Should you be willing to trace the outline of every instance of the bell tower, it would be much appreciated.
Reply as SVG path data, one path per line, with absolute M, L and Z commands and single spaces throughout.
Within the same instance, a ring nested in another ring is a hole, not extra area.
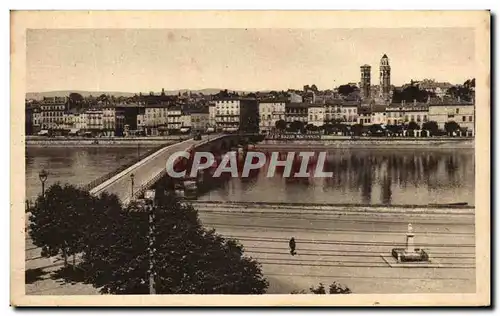
M 389 98 L 390 94 L 391 85 L 390 80 L 390 74 L 391 68 L 389 64 L 389 60 L 386 54 L 384 54 L 380 62 L 380 96 L 384 98 L 385 99 Z
M 361 76 L 360 87 L 360 88 L 362 96 L 363 99 L 367 99 L 370 97 L 371 81 L 371 66 L 366 64 L 360 67 Z

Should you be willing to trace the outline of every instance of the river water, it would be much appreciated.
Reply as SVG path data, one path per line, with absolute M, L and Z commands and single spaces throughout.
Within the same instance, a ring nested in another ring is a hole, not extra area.
M 389 204 L 417 204 L 466 202 L 474 206 L 474 149 L 447 150 L 443 149 L 406 149 L 402 150 L 386 149 L 363 149 L 337 149 L 328 153 L 324 171 L 333 171 L 333 178 L 312 178 L 287 179 L 278 173 L 272 178 L 266 177 L 266 172 L 256 172 L 248 179 L 232 178 L 199 197 L 199 200 L 257 202 L 334 203 Z M 104 147 L 82 148 L 44 148 L 28 147 L 26 157 L 26 198 L 33 199 L 41 190 L 38 172 L 42 169 L 49 170 L 49 176 L 45 186 L 58 182 L 77 185 L 85 184 L 134 159 L 138 154 L 137 147 L 108 148 Z

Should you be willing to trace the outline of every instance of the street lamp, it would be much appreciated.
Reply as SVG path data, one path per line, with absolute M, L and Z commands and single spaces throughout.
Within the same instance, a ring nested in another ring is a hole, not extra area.
M 130 176 L 131 182 L 131 199 L 133 199 L 134 191 L 134 175 L 133 172 Z
M 48 173 L 43 169 L 39 174 L 39 178 L 41 182 L 42 186 L 42 197 L 44 197 L 44 186 L 48 176 Z
M 155 193 L 155 189 L 151 190 L 144 191 L 144 199 L 146 200 L 146 204 L 148 209 L 149 219 L 149 233 L 148 237 L 149 243 L 149 290 L 150 294 L 156 294 L 155 274 L 154 267 L 154 251 L 155 253 L 154 244 L 154 219 Z

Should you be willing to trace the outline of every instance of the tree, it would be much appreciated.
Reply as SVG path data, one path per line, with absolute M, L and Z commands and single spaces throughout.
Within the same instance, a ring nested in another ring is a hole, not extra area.
M 154 217 L 154 269 L 157 294 L 263 294 L 269 285 L 263 277 L 260 266 L 255 260 L 243 256 L 243 247 L 235 240 L 223 238 L 214 231 L 204 229 L 199 220 L 197 212 L 190 205 L 181 204 L 179 199 L 172 195 L 159 193 L 153 209 Z M 102 293 L 123 294 L 144 294 L 149 293 L 148 213 L 141 211 L 142 207 L 137 204 L 132 204 L 106 228 L 106 238 L 101 241 L 105 244 L 95 249 L 92 258 L 86 258 L 85 266 L 90 276 L 88 281 L 100 288 Z
M 304 123 L 300 121 L 293 121 L 290 125 L 289 130 L 292 132 L 303 132 L 304 128 Z
M 446 122 L 444 126 L 445 131 L 450 135 L 451 134 L 459 130 L 460 130 L 460 128 L 459 124 L 454 121 L 449 121 L 451 122 Z
M 369 131 L 371 135 L 375 135 L 379 134 L 379 135 L 384 133 L 384 130 L 380 124 L 373 124 L 369 127 Z
M 417 122 L 411 121 L 408 125 L 407 129 L 410 130 L 419 130 L 420 128 L 419 124 L 415 123 Z
M 309 124 L 306 125 L 305 128 L 307 131 L 315 131 L 317 130 L 315 125 L 309 123 Z
M 352 131 L 354 136 L 361 136 L 363 130 L 363 126 L 360 124 L 356 124 L 352 126 Z
M 336 282 L 334 282 L 329 286 L 328 290 L 329 294 L 350 294 L 352 293 L 350 289 L 346 286 L 340 284 Z M 310 292 L 314 294 L 326 294 L 326 289 L 323 283 L 320 283 L 317 287 L 313 287 L 315 286 L 309 288 Z M 290 294 L 307 294 L 306 291 L 302 290 L 303 291 L 295 291 Z
M 281 130 L 279 131 L 284 131 L 286 129 L 286 125 L 287 125 L 285 121 L 281 119 L 277 121 L 276 121 L 275 125 L 276 129 Z
M 73 255 L 73 263 L 75 259 L 74 255 L 82 251 L 84 246 L 82 242 L 82 225 L 89 217 L 87 213 L 93 201 L 93 199 L 88 192 L 69 185 L 62 186 L 57 183 L 46 189 L 45 196 L 39 195 L 34 206 L 31 210 L 30 221 L 30 235 L 35 245 L 42 248 L 41 255 L 44 257 L 49 257 L 61 254 L 64 260 L 64 265 L 68 266 L 68 256 Z
M 338 93 L 344 96 L 347 96 L 351 94 L 356 91 L 356 87 L 352 85 L 347 84 L 345 85 L 340 85 L 338 88 Z
M 422 129 L 430 132 L 430 135 L 436 135 L 438 132 L 439 128 L 437 122 L 433 121 L 427 121 L 429 122 L 424 122 L 422 125 Z

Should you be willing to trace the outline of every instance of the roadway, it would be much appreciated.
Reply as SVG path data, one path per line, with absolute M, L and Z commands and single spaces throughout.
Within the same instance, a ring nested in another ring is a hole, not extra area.
M 150 181 L 153 178 L 162 172 L 166 167 L 166 163 L 170 155 L 178 151 L 184 151 L 191 147 L 196 146 L 209 139 L 212 140 L 218 137 L 214 135 L 210 136 L 204 135 L 202 139 L 197 141 L 193 139 L 189 139 L 163 148 L 150 156 L 140 161 L 89 191 L 92 194 L 99 194 L 105 191 L 111 194 L 116 194 L 122 203 L 127 204 L 130 200 L 132 193 L 131 174 L 134 174 L 134 192 Z
M 231 208 L 226 205 L 195 202 L 194 207 L 199 210 L 200 219 L 207 228 L 214 228 L 223 236 L 236 238 L 243 244 L 246 256 L 253 257 L 262 264 L 264 275 L 270 283 L 268 294 L 287 294 L 295 290 L 305 290 L 321 282 L 327 285 L 334 281 L 346 285 L 355 293 L 412 293 L 475 292 L 475 231 L 473 210 L 433 209 L 427 215 L 418 210 L 412 210 L 390 213 L 391 209 L 363 207 L 363 212 L 359 213 L 355 207 L 346 212 L 344 207 L 298 210 L 284 206 L 279 208 L 262 206 Z M 60 280 L 51 280 L 49 272 L 59 269 L 63 262 L 55 258 L 40 258 L 40 249 L 34 246 L 28 236 L 26 240 L 26 269 L 43 269 L 42 280 L 25 285 L 27 294 L 80 294 L 85 295 L 98 294 L 98 290 L 87 284 L 65 284 Z M 433 262 L 441 264 L 439 268 L 391 268 L 379 255 L 390 255 L 391 248 L 403 246 L 408 223 L 412 223 L 415 234 L 415 246 L 426 249 Z M 293 235 L 297 243 L 296 256 L 289 255 L 288 242 Z
M 246 255 L 254 258 L 262 264 L 263 272 L 270 283 L 268 293 L 286 294 L 296 290 L 308 290 L 310 286 L 317 285 L 321 282 L 326 285 L 336 281 L 348 286 L 354 293 L 412 293 L 475 292 L 475 231 L 473 214 L 440 214 L 436 215 L 408 214 L 402 213 L 398 215 L 387 213 L 367 212 L 363 215 L 351 215 L 333 211 L 325 211 L 321 214 L 309 212 L 286 214 L 286 210 L 261 207 L 257 208 L 247 208 L 238 212 L 229 211 L 225 208 L 197 203 L 195 208 L 199 209 L 200 218 L 206 227 L 215 228 L 217 232 L 227 237 L 237 238 L 243 245 Z M 392 247 L 404 247 L 408 222 L 412 224 L 416 234 L 414 246 L 424 248 L 430 255 L 432 262 L 441 265 L 436 268 L 391 268 L 379 254 L 390 256 Z M 291 237 L 295 237 L 297 254 L 292 257 L 289 252 L 288 242 Z

